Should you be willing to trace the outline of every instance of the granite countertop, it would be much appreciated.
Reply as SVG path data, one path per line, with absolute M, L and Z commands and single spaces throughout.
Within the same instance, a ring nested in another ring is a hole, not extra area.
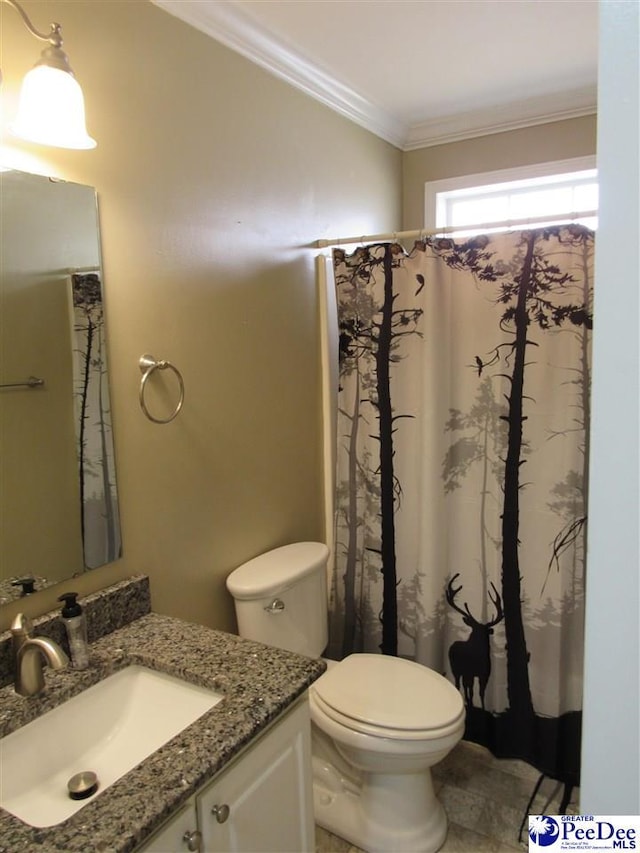
M 90 644 L 90 669 L 53 672 L 46 669 L 46 688 L 43 696 L 29 699 L 16 695 L 12 686 L 0 689 L 0 736 L 4 736 L 128 664 L 141 664 L 223 693 L 225 699 L 60 825 L 48 828 L 30 827 L 0 808 L 0 853 L 63 851 L 67 853 L 128 853 L 146 839 L 175 809 L 221 769 L 263 729 L 292 703 L 324 671 L 325 663 L 152 612 Z M 37 760 L 37 756 L 26 756 L 27 760 Z

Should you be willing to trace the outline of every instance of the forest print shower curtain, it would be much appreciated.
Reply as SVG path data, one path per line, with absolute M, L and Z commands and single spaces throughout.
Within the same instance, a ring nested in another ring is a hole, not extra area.
M 349 254 L 334 250 L 339 330 L 339 377 L 335 564 L 331 600 L 331 654 L 339 658 L 357 650 L 410 657 L 444 674 L 459 688 L 467 709 L 466 737 L 489 747 L 498 756 L 521 758 L 569 786 L 578 784 L 582 679 L 587 501 L 593 232 L 576 225 L 458 239 L 428 238 L 415 244 L 409 254 L 398 244 L 374 244 Z

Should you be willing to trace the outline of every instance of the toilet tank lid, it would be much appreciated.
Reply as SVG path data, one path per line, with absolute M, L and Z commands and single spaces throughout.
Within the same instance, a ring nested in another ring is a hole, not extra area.
M 317 542 L 301 542 L 283 546 L 259 555 L 235 569 L 227 578 L 226 583 L 228 589 L 235 599 L 250 600 L 282 592 L 300 579 L 326 565 L 330 551 L 325 544 Z

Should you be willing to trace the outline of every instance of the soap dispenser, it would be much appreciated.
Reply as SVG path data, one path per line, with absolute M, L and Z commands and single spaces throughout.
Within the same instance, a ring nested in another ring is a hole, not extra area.
M 86 617 L 81 607 L 76 600 L 78 595 L 74 592 L 69 592 L 59 596 L 58 600 L 65 602 L 61 612 L 67 634 L 72 664 L 73 669 L 86 669 L 89 664 L 89 653 L 87 635 Z

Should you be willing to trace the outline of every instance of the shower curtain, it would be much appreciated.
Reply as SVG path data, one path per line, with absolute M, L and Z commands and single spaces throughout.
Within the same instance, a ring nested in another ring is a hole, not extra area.
M 334 563 L 331 593 L 330 656 L 341 658 L 352 652 L 378 652 L 412 658 L 442 673 L 458 687 L 466 705 L 466 738 L 487 746 L 497 756 L 525 759 L 545 774 L 573 786 L 579 779 L 588 462 L 591 310 L 594 233 L 580 226 L 560 226 L 456 240 L 430 237 L 415 244 L 410 253 L 394 242 L 359 247 L 353 254 L 333 250 L 339 334 L 339 362 Z

